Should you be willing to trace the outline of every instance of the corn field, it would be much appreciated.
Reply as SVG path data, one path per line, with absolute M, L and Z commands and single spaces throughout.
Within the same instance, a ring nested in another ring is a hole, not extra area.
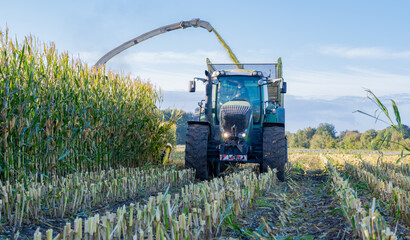
M 94 69 L 64 53 L 58 53 L 53 44 L 42 44 L 32 37 L 28 37 L 22 42 L 10 39 L 7 31 L 0 33 L 0 233 L 0 238 L 57 240 L 104 239 L 283 239 L 296 236 L 300 239 L 406 239 L 410 234 L 410 160 L 396 155 L 332 153 L 290 153 L 286 171 L 288 182 L 278 182 L 275 168 L 261 175 L 255 166 L 231 166 L 221 177 L 206 181 L 197 181 L 193 169 L 183 169 L 184 150 L 171 152 L 171 161 L 165 166 L 158 166 L 160 156 L 165 146 L 172 138 L 173 125 L 178 117 L 175 113 L 168 122 L 156 106 L 161 97 L 152 85 L 130 77 L 109 72 L 104 69 Z
M 143 166 L 148 163 L 156 163 L 168 139 L 168 133 L 176 119 L 163 123 L 163 116 L 155 104 L 160 98 L 152 85 L 127 76 L 90 68 L 79 60 L 72 59 L 68 53 L 58 53 L 53 43 L 42 44 L 32 37 L 26 37 L 23 42 L 10 39 L 7 30 L 0 34 L 0 180 L 17 180 L 31 174 L 43 175 L 47 177 L 55 175 L 64 175 L 78 171 L 99 171 L 111 168 Z

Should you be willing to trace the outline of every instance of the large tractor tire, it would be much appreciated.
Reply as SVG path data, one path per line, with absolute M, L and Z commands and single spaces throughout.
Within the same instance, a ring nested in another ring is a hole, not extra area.
M 191 168 L 196 170 L 196 178 L 203 180 L 207 180 L 209 177 L 209 168 L 207 160 L 207 150 L 209 131 L 209 126 L 204 124 L 194 123 L 189 123 L 188 126 L 186 138 L 185 159 L 185 168 Z
M 271 169 L 276 168 L 277 172 L 277 176 L 280 181 L 285 181 L 285 165 L 287 161 L 287 141 L 285 135 L 285 131 L 283 126 L 279 126 L 273 125 L 275 126 L 265 126 L 263 130 L 263 162 L 261 165 L 261 172 L 266 172 L 269 166 Z

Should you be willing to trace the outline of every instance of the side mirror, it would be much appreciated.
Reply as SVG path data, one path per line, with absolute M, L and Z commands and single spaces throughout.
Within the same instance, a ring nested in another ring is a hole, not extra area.
M 196 83 L 193 79 L 192 81 L 189 81 L 189 92 L 195 92 L 196 88 Z
M 287 83 L 286 82 L 282 82 L 282 85 L 280 89 L 280 93 L 286 93 L 287 91 Z

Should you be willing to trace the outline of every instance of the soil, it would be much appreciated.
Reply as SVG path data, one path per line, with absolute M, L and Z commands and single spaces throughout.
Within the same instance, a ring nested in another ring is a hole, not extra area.
M 256 208 L 240 218 L 236 219 L 237 224 L 241 227 L 241 230 L 227 230 L 224 235 L 230 238 L 245 239 L 249 239 L 258 238 L 246 232 L 255 232 L 269 239 L 273 238 L 280 239 L 354 239 L 352 235 L 352 230 L 344 218 L 338 207 L 338 202 L 334 200 L 328 184 L 328 175 L 320 170 L 314 170 L 301 173 L 290 172 L 287 182 L 280 183 L 265 197 L 258 201 Z M 264 219 L 266 224 L 262 223 Z

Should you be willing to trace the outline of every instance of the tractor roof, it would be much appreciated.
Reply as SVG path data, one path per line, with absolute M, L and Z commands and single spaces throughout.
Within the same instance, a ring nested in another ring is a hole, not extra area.
M 225 73 L 222 75 L 235 75 L 254 76 L 256 71 L 257 72 L 261 72 L 262 73 L 264 77 L 273 78 L 277 78 L 277 63 L 255 64 L 216 64 L 208 63 L 208 71 L 212 74 L 210 75 L 214 75 L 213 73 L 218 71 L 222 71 Z
M 261 71 L 242 69 L 231 69 L 229 70 L 217 70 L 212 72 L 212 77 L 225 76 L 257 76 L 262 77 L 264 76 L 262 72 Z

